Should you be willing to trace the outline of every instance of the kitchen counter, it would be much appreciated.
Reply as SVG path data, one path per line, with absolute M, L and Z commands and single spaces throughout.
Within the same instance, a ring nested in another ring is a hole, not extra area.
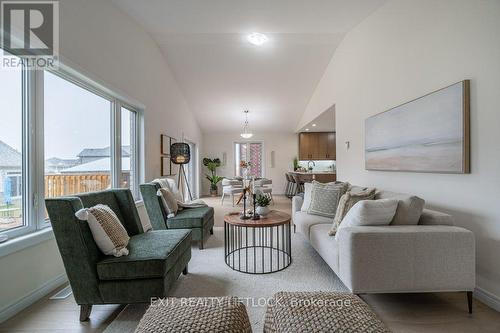
M 300 174 L 302 175 L 319 174 L 336 174 L 336 171 L 312 171 L 304 172 L 294 171 L 290 171 L 290 173 Z
M 310 182 L 314 181 L 313 180 L 317 181 L 321 183 L 325 183 L 332 182 L 336 181 L 336 172 L 334 171 L 312 171 L 306 172 L 290 171 L 290 173 L 299 178 L 301 183 Z

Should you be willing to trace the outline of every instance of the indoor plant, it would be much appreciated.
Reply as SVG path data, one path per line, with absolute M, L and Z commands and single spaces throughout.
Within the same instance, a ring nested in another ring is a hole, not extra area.
M 218 189 L 217 185 L 224 177 L 216 175 L 216 169 L 221 166 L 221 162 L 219 158 L 209 159 L 211 158 L 204 158 L 203 161 L 203 165 L 206 166 L 211 173 L 210 175 L 206 174 L 206 178 L 210 181 L 210 195 L 212 196 L 216 196 L 218 195 L 217 191 Z
M 256 199 L 257 208 L 256 209 L 256 213 L 263 217 L 264 217 L 269 214 L 270 210 L 268 206 L 269 206 L 271 200 L 268 196 L 264 195 L 258 195 Z
M 299 168 L 300 167 L 299 162 L 297 157 L 296 156 L 293 160 L 293 167 L 294 171 L 297 171 Z

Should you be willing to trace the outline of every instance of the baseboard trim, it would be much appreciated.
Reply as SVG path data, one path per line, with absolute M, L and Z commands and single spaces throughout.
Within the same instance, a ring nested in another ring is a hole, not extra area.
M 29 306 L 33 304 L 62 285 L 68 281 L 66 274 L 62 274 L 46 282 L 39 287 L 22 297 L 16 301 L 0 309 L 0 323 L 1 323 L 12 317 Z
M 500 298 L 493 294 L 481 288 L 477 287 L 476 287 L 474 291 L 474 297 L 485 304 L 499 312 L 500 312 Z

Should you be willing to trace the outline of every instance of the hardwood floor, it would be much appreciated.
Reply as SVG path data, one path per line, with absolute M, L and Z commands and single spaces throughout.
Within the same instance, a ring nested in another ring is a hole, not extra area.
M 428 294 L 383 294 L 361 295 L 393 332 L 417 333 L 428 332 L 468 332 L 495 333 L 500 332 L 500 313 L 474 299 L 473 314 L 469 315 L 467 311 L 467 302 L 465 293 L 430 293 Z M 4 323 L 0 324 L 0 332 L 12 332 L 25 333 L 30 332 L 79 333 L 102 332 L 113 320 L 124 307 L 117 305 L 111 305 L 93 306 L 90 322 L 79 323 L 79 309 L 71 295 L 68 299 L 58 300 L 50 300 L 48 296 L 36 303 Z M 221 226 L 221 217 L 227 212 L 239 209 L 231 206 L 230 200 L 225 202 L 224 207 L 220 206 L 220 198 L 203 198 L 216 210 L 216 225 Z M 271 208 L 290 212 L 290 200 L 276 195 L 276 203 Z
M 65 299 L 53 300 L 49 299 L 50 295 L 39 301 L 0 325 L 0 332 L 41 333 L 93 333 L 102 332 L 113 320 L 123 308 L 123 306 L 117 305 L 97 305 L 93 307 L 90 320 L 82 323 L 79 320 L 80 309 L 76 304 L 72 295 Z M 64 287 L 60 287 L 54 294 L 59 290 Z

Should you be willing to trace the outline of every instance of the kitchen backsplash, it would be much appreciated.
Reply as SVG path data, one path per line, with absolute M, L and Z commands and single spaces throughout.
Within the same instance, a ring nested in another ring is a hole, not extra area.
M 315 165 L 313 167 L 313 171 L 335 171 L 336 169 L 335 165 L 336 161 L 334 160 L 320 160 L 316 161 L 313 161 Z M 299 161 L 299 165 L 307 169 L 308 167 L 308 161 Z

